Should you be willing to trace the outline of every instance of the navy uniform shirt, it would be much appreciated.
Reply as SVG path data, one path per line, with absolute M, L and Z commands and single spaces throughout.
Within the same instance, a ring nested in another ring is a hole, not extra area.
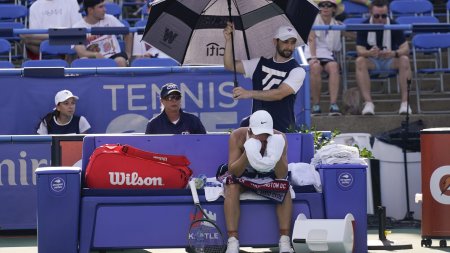
M 192 114 L 186 113 L 180 110 L 180 118 L 176 124 L 174 124 L 169 120 L 165 111 L 162 112 L 157 116 L 153 118 L 148 122 L 145 134 L 206 134 L 206 130 L 198 117 Z
M 253 84 L 253 90 L 265 90 L 265 86 L 272 85 L 269 89 L 277 89 L 282 82 L 288 77 L 290 72 L 295 68 L 300 67 L 296 60 L 292 59 L 286 62 L 280 63 L 275 62 L 272 58 L 268 59 L 261 57 L 259 62 L 253 74 L 252 80 Z M 259 110 L 266 110 L 272 116 L 273 120 L 274 129 L 278 130 L 281 132 L 286 132 L 289 127 L 295 126 L 295 118 L 294 107 L 296 96 L 296 94 L 291 94 L 278 101 L 271 101 L 253 100 L 253 105 L 252 112 Z M 277 74 L 268 79 L 268 75 L 267 70 Z M 280 79 L 282 81 L 273 82 L 273 78 Z M 264 68 L 267 71 L 263 71 Z
M 62 125 L 55 124 L 57 123 L 53 119 L 48 123 L 50 124 L 48 134 L 80 134 L 79 124 L 80 120 L 80 116 L 78 116 L 74 115 L 69 124 L 61 126 Z

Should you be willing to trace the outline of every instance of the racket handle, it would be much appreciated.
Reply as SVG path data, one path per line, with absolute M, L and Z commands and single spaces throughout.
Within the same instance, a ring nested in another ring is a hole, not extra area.
M 192 181 L 189 181 L 189 184 L 193 199 L 194 203 L 197 204 L 199 203 L 199 199 L 196 187 L 195 181 L 194 180 L 190 180 Z

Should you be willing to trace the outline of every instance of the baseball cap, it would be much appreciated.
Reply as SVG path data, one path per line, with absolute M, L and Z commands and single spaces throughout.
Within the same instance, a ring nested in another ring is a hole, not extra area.
M 285 41 L 291 38 L 295 38 L 298 42 L 298 35 L 296 31 L 293 27 L 289 26 L 280 26 L 274 36 L 275 39 L 279 39 L 283 41 Z
M 253 113 L 250 117 L 249 123 L 249 127 L 252 131 L 253 134 L 258 135 L 264 133 L 271 135 L 273 135 L 273 121 L 271 116 L 267 111 L 263 110 L 258 110 Z
M 181 92 L 176 84 L 172 83 L 166 83 L 161 89 L 160 96 L 161 98 L 165 98 L 168 95 L 174 92 L 177 92 L 181 94 Z
M 73 93 L 71 91 L 67 90 L 60 90 L 55 96 L 55 105 L 57 105 L 62 102 L 63 102 L 72 97 L 76 99 L 77 101 L 79 98 L 80 97 L 73 95 Z

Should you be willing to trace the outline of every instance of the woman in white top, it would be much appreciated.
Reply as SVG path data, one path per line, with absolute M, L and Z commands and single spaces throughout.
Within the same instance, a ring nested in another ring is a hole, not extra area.
M 52 134 L 83 134 L 87 132 L 91 127 L 85 117 L 75 115 L 76 102 L 79 98 L 77 96 L 73 95 L 71 91 L 67 90 L 62 90 L 57 93 L 55 97 L 55 109 L 51 112 L 44 116 L 41 120 L 37 130 L 37 133 L 41 135 Z
M 333 53 L 341 50 L 341 32 L 338 30 L 312 30 L 309 36 L 308 45 L 305 49 L 305 55 L 310 66 L 311 75 L 310 79 L 311 83 L 311 92 L 313 104 L 312 111 L 312 115 L 316 115 L 321 113 L 320 103 L 321 83 L 321 75 L 322 71 L 327 72 L 329 88 L 330 100 L 329 115 L 332 116 L 342 115 L 337 104 L 337 100 L 339 89 L 340 76 L 339 69 L 339 65 Z M 320 11 L 319 15 L 317 15 L 314 25 L 337 25 L 341 24 L 333 17 L 337 14 L 341 13 L 343 10 L 343 5 L 335 0 L 319 0 L 318 4 Z

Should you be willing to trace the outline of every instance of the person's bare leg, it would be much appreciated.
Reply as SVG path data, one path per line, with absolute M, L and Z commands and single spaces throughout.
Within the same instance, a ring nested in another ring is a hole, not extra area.
M 410 61 L 408 56 L 402 56 L 399 58 L 394 60 L 392 64 L 393 68 L 398 68 L 399 72 L 399 77 L 398 75 L 401 93 L 401 99 L 402 103 L 407 101 L 407 80 L 412 78 L 411 77 L 411 70 Z
M 238 229 L 240 214 L 240 195 L 242 191 L 242 187 L 238 184 L 230 184 L 225 186 L 225 190 L 224 211 L 225 217 L 228 236 L 229 237 L 235 236 L 234 237 L 238 238 Z
M 291 200 L 290 192 L 288 191 L 283 202 L 281 204 L 277 204 L 276 209 L 277 216 L 278 220 L 279 228 L 280 235 L 283 235 L 290 236 L 290 230 L 292 219 L 292 198 Z
M 328 73 L 329 77 L 328 84 L 329 82 L 329 88 L 328 86 L 330 97 L 330 104 L 335 104 L 337 101 L 339 90 L 340 81 L 339 66 L 337 62 L 333 61 L 334 62 L 330 62 L 325 65 L 325 71 Z
M 128 66 L 127 61 L 125 58 L 121 57 L 117 57 L 114 59 L 118 66 L 119 67 L 126 67 Z
M 322 82 L 321 77 L 321 73 L 323 69 L 319 62 L 317 61 L 315 62 L 310 64 L 310 80 L 311 82 L 310 86 L 312 99 L 313 104 L 319 104 L 320 100 Z
M 364 57 L 358 57 L 355 62 L 356 68 L 356 80 L 362 96 L 365 102 L 372 102 L 371 92 L 370 91 L 371 87 L 369 73 L 368 74 L 369 69 L 374 69 L 374 64 L 366 58 Z

